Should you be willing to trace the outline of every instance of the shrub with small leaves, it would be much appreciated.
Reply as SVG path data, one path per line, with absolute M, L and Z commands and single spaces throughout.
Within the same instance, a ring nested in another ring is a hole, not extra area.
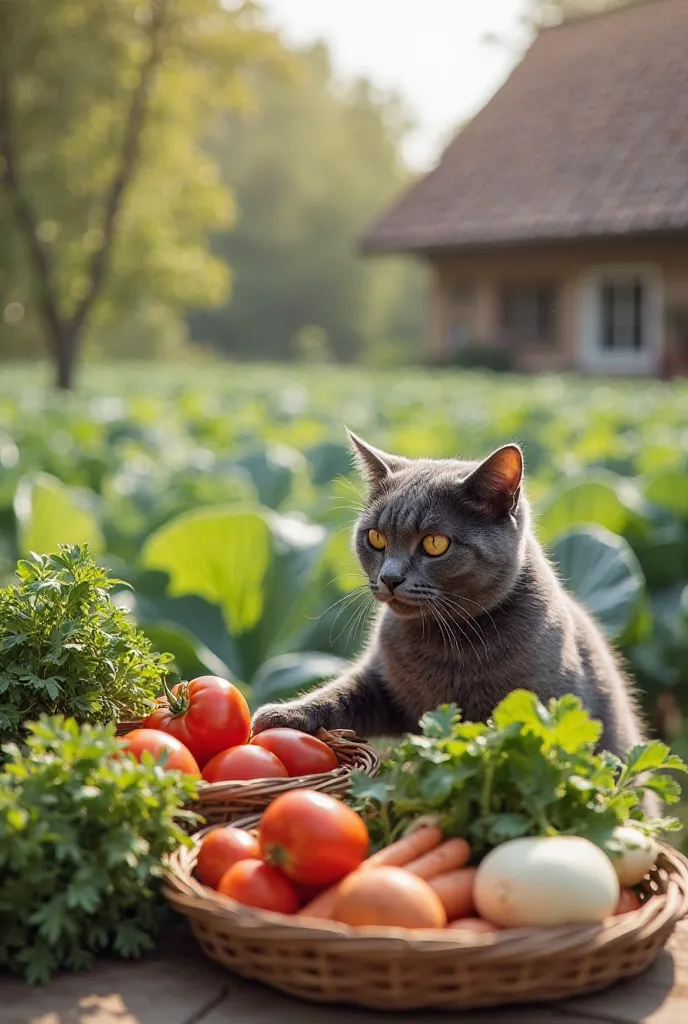
M 141 764 L 123 755 L 112 726 L 80 726 L 72 720 L 45 716 L 29 726 L 26 753 L 13 743 L 5 746 L 9 759 L 0 775 L 0 968 L 23 974 L 29 983 L 45 982 L 59 969 L 79 970 L 88 967 L 97 953 L 107 951 L 134 958 L 152 947 L 164 908 L 159 891 L 163 856 L 187 839 L 181 825 L 197 817 L 181 807 L 195 795 L 195 781 L 177 772 L 165 771 L 147 754 Z
M 41 714 L 62 714 L 84 721 L 103 723 L 122 717 L 134 717 L 147 714 L 156 695 L 161 693 L 172 655 L 153 653 L 149 639 L 127 618 L 127 613 L 113 604 L 109 592 L 120 581 L 113 579 L 91 558 L 87 546 L 62 546 L 57 554 L 32 556 L 17 563 L 18 585 L 0 589 L 0 741 L 20 739 L 20 724 Z

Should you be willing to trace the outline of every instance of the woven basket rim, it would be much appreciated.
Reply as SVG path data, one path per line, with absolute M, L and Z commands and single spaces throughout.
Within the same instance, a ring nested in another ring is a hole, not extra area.
M 304 779 L 315 783 L 327 779 L 334 779 L 347 776 L 351 773 L 351 766 L 341 765 L 337 768 L 327 772 L 281 778 L 269 778 L 211 783 L 199 782 L 198 798 L 202 801 L 204 796 L 220 796 L 224 789 L 236 792 L 249 793 L 255 789 L 262 789 L 268 786 L 276 789 L 291 788 L 297 784 L 302 787 Z M 359 737 L 351 730 L 328 730 L 320 729 L 314 735 L 331 747 L 344 746 L 353 754 L 358 748 L 371 763 L 366 770 L 367 774 L 376 773 L 380 765 L 380 758 L 376 751 L 364 740 Z
M 360 769 L 372 778 L 379 770 L 382 759 L 374 748 L 352 730 L 345 729 L 319 730 L 314 735 L 334 750 L 339 758 L 338 750 L 346 752 L 347 758 L 358 759 L 359 764 L 340 764 L 338 768 L 326 772 L 280 778 L 259 778 L 247 780 L 233 780 L 210 783 L 199 779 L 196 803 L 201 804 L 225 797 L 245 797 L 258 792 L 262 798 L 265 794 L 276 794 L 295 788 L 304 788 L 304 784 L 316 786 L 329 780 L 345 779 L 354 769 Z M 117 733 L 121 736 L 131 729 L 140 726 L 142 720 L 123 720 L 117 723 Z
M 372 954 L 419 954 L 461 949 L 467 954 L 473 951 L 478 957 L 519 960 L 542 954 L 544 947 L 549 954 L 586 950 L 610 950 L 615 946 L 641 940 L 678 921 L 688 913 L 688 860 L 678 850 L 660 842 L 657 867 L 650 877 L 648 898 L 638 911 L 605 919 L 601 924 L 509 929 L 493 933 L 477 933 L 442 930 L 416 931 L 398 928 L 368 927 L 354 928 L 340 923 L 280 914 L 249 908 L 202 885 L 193 876 L 200 840 L 219 825 L 213 825 L 193 833 L 191 847 L 180 847 L 168 857 L 163 890 L 167 899 L 182 912 L 195 919 L 215 920 L 255 938 L 280 936 L 305 941 L 312 940 L 331 948 L 338 946 Z M 234 821 L 232 826 L 250 829 L 258 823 L 260 815 L 252 815 Z

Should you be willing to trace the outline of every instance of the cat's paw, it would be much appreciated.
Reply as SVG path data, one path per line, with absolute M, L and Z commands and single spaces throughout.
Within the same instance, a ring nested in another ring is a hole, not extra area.
M 257 710 L 252 718 L 252 733 L 257 734 L 273 728 L 289 728 L 310 733 L 317 731 L 321 724 L 316 715 L 306 707 L 295 704 L 283 703 L 285 704 L 267 704 Z

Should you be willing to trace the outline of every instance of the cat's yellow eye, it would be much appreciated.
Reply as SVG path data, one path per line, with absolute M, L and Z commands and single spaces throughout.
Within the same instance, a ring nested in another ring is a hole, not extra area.
M 450 541 L 446 536 L 438 534 L 434 534 L 423 537 L 422 545 L 423 551 L 430 556 L 439 556 L 445 553 L 449 549 Z
M 368 539 L 371 546 L 376 550 L 380 551 L 386 549 L 386 540 L 385 535 L 374 529 L 370 529 L 368 532 Z

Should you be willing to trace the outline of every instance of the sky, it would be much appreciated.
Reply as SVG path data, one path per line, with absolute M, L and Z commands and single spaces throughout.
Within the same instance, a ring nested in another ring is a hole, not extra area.
M 272 23 L 282 29 L 289 43 L 304 44 L 323 38 L 330 46 L 336 72 L 343 76 L 365 75 L 381 88 L 401 93 L 418 127 L 408 136 L 404 155 L 411 166 L 422 171 L 433 165 L 456 126 L 476 112 L 501 84 L 513 66 L 514 56 L 507 48 L 484 43 L 486 34 L 515 35 L 524 0 L 413 0 L 263 0 Z

